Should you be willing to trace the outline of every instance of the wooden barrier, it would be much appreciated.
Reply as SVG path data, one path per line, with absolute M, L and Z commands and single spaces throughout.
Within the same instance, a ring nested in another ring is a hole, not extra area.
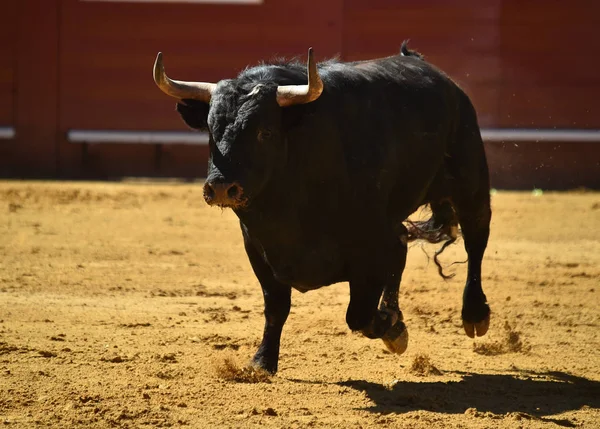
M 596 143 L 600 120 L 597 101 L 600 97 L 600 40 L 595 33 L 600 23 L 600 3 L 584 0 L 565 1 L 551 0 L 491 0 L 484 2 L 476 0 L 374 0 L 367 2 L 356 0 L 281 0 L 277 1 L 243 0 L 184 2 L 154 1 L 4 0 L 0 24 L 0 159 L 0 175 L 6 177 L 110 178 L 130 175 L 202 177 L 206 170 L 207 146 L 189 143 L 194 139 L 206 139 L 197 134 L 189 141 L 177 141 L 187 130 L 174 111 L 174 102 L 155 88 L 150 72 L 156 53 L 163 50 L 168 74 L 182 79 L 215 81 L 235 76 L 244 66 L 277 56 L 304 56 L 311 45 L 320 59 L 339 55 L 342 60 L 370 59 L 395 54 L 404 39 L 452 77 L 473 99 L 490 153 L 494 183 L 514 187 L 534 187 L 538 174 L 556 175 L 544 181 L 550 186 L 598 186 L 600 145 Z M 573 161 L 559 169 L 545 167 L 534 174 L 517 173 L 515 168 L 528 169 L 533 162 L 563 153 Z

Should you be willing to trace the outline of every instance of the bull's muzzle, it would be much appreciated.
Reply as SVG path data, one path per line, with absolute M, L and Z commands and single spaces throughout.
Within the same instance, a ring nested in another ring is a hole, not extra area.
M 240 184 L 236 182 L 230 183 L 222 183 L 207 181 L 204 186 L 203 191 L 205 201 L 212 206 L 226 207 L 235 208 L 242 207 L 246 204 L 247 200 L 244 194 L 243 189 Z

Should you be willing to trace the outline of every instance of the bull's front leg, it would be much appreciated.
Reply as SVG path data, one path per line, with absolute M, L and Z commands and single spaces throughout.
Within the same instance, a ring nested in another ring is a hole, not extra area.
M 265 323 L 262 341 L 252 361 L 254 365 L 267 371 L 273 374 L 277 373 L 278 365 L 279 353 L 282 330 L 290 311 L 291 301 L 291 287 L 277 281 L 274 277 L 271 269 L 265 262 L 244 232 L 244 244 L 252 267 L 261 285 L 264 299 L 264 309 Z
M 273 374 L 277 373 L 280 346 L 280 342 L 283 326 L 289 314 L 291 303 L 291 287 L 280 284 L 274 284 L 269 282 L 261 283 L 265 306 L 264 312 L 265 322 L 262 341 L 256 353 L 253 358 L 253 364 Z
M 389 351 L 398 354 L 402 354 L 407 349 L 408 343 L 408 332 L 406 326 L 403 321 L 403 316 L 399 306 L 399 293 L 402 274 L 405 268 L 407 255 L 408 232 L 404 225 L 400 225 L 397 232 L 399 236 L 398 252 L 395 270 L 393 270 L 394 275 L 390 276 L 385 284 L 382 299 L 380 305 L 380 313 L 389 314 L 392 319 L 392 324 L 391 328 L 387 330 L 382 339 Z
M 374 259 L 377 262 L 373 266 L 366 268 L 367 273 L 355 273 L 350 282 L 350 302 L 347 312 L 346 318 L 349 328 L 355 331 L 360 331 L 368 338 L 381 338 L 390 351 L 397 354 L 401 354 L 406 350 L 408 342 L 408 335 L 398 303 L 398 296 L 401 276 L 405 266 L 407 250 L 406 240 L 401 240 L 393 244 L 388 250 Z M 376 255 L 371 254 L 371 259 Z

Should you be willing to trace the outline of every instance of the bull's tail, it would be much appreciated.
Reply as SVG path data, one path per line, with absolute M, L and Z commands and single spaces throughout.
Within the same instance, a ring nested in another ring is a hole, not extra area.
M 408 241 L 412 241 L 420 239 L 428 241 L 430 243 L 437 243 L 444 242 L 440 249 L 437 250 L 434 255 L 434 262 L 438 268 L 438 272 L 441 277 L 445 279 L 453 278 L 454 274 L 448 275 L 444 274 L 442 266 L 438 258 L 441 253 L 451 244 L 455 242 L 459 235 L 458 220 L 452 204 L 448 201 L 444 201 L 440 203 L 431 204 L 432 215 L 429 219 L 422 221 L 407 221 L 408 237 Z

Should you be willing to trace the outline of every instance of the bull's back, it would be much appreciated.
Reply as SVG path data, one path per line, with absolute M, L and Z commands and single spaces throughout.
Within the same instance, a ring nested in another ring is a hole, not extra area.
M 366 194 L 372 195 L 376 193 L 382 204 L 392 203 L 394 212 L 408 214 L 420 205 L 429 185 L 442 166 L 447 149 L 450 144 L 459 115 L 460 105 L 460 89 L 445 75 L 434 67 L 417 58 L 396 56 L 376 61 L 351 64 L 341 64 L 327 72 L 324 78 L 327 90 L 325 95 L 326 114 L 333 117 L 331 121 L 337 127 L 349 181 L 359 191 L 357 197 L 363 199 Z

